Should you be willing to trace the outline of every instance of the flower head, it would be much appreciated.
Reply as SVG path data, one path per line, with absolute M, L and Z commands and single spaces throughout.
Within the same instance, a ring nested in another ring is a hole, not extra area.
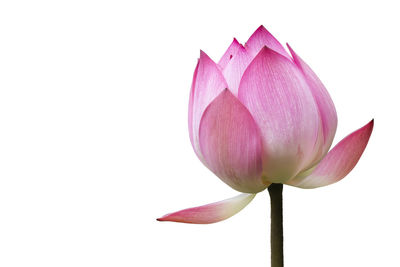
M 303 188 L 314 188 L 329 185 L 342 179 L 352 170 L 361 156 L 367 144 L 373 128 L 373 120 L 363 127 L 346 137 L 329 151 L 337 128 L 337 116 L 333 102 L 323 84 L 307 64 L 288 46 L 290 56 L 283 46 L 261 25 L 243 46 L 235 39 L 217 64 L 202 51 L 194 74 L 189 103 L 189 129 L 190 139 L 195 152 L 201 161 L 224 182 L 236 190 L 245 193 L 233 199 L 179 212 L 179 216 L 171 214 L 159 219 L 188 222 L 213 222 L 227 218 L 216 211 L 231 210 L 230 216 L 237 212 L 251 201 L 255 193 L 262 191 L 272 183 L 281 183 Z

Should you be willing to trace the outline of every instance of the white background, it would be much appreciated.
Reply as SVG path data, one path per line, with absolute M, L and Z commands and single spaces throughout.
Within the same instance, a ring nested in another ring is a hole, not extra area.
M 192 151 L 187 130 L 187 104 L 193 71 L 201 48 L 217 61 L 235 36 L 243 43 L 259 25 L 263 24 L 283 43 L 287 42 L 313 67 L 328 89 L 336 105 L 339 121 L 335 142 L 375 117 L 375 128 L 365 153 L 352 173 L 339 183 L 325 188 L 310 190 L 284 187 L 285 267 L 399 266 L 398 250 L 400 237 L 399 151 L 399 101 L 400 21 L 396 1 L 305 1 L 208 0 L 198 1 L 81 1 L 0 1 L 0 266 L 192 266 L 269 266 L 269 201 L 267 192 L 260 193 L 248 207 L 230 219 L 214 225 L 191 225 L 156 222 L 156 218 L 168 212 L 221 200 L 237 194 L 203 166 Z

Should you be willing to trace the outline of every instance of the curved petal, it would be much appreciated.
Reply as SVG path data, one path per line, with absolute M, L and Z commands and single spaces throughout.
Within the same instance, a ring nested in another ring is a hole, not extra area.
M 165 215 L 163 217 L 156 219 L 159 221 L 168 221 L 185 223 L 200 224 L 208 224 L 218 222 L 229 218 L 239 212 L 251 202 L 255 196 L 255 194 L 240 194 L 238 196 L 218 202 L 202 206 L 187 209 Z
M 226 51 L 219 61 L 218 64 L 222 70 L 223 70 L 232 58 L 242 46 L 237 40 L 238 39 L 234 38 L 231 44 Z
M 290 57 L 284 48 L 276 38 L 262 25 L 251 35 L 251 36 L 246 43 L 245 46 L 249 53 L 254 57 L 258 54 L 263 47 L 266 46 L 272 50 L 290 59 Z
M 257 126 L 249 112 L 229 90 L 225 90 L 207 107 L 201 120 L 199 132 L 200 140 L 200 147 L 206 166 L 211 170 L 223 181 L 236 190 L 248 193 L 255 193 L 264 190 L 269 184 L 265 184 L 262 180 L 262 161 L 261 157 L 262 151 L 262 147 L 261 140 Z
M 252 58 L 250 55 L 242 45 L 237 51 L 231 58 L 231 59 L 223 70 L 223 74 L 228 85 L 229 90 L 236 96 L 238 95 L 238 89 L 241 78 L 245 70 L 249 64 L 251 62 Z
M 223 90 L 227 88 L 227 84 L 221 72 L 216 64 L 201 50 L 199 61 L 194 74 L 189 100 L 189 115 L 188 122 L 190 139 L 193 147 L 198 156 L 202 161 L 202 158 L 199 147 L 198 128 L 199 130 L 200 120 L 206 107 L 211 103 L 214 98 L 220 94 Z
M 373 129 L 374 122 L 372 119 L 368 124 L 347 136 L 333 148 L 311 172 L 312 173 L 305 177 L 303 176 L 297 177 L 287 183 L 287 184 L 302 188 L 313 188 L 325 186 L 337 182 L 343 178 L 355 167 L 366 147 Z
M 263 173 L 270 182 L 283 183 L 297 174 L 303 167 L 308 165 L 313 154 L 314 145 L 318 134 L 319 120 L 318 111 L 312 95 L 300 71 L 291 61 L 265 46 L 248 67 L 243 75 L 239 88 L 238 98 L 249 110 L 260 129 L 263 143 Z
M 315 100 L 318 107 L 319 112 L 321 120 L 321 133 L 322 137 L 321 139 L 320 150 L 317 146 L 316 150 L 318 152 L 316 153 L 314 163 L 318 162 L 328 151 L 333 141 L 336 132 L 337 124 L 337 116 L 334 104 L 328 92 L 325 87 L 317 76 L 307 64 L 295 53 L 291 47 L 287 44 L 288 47 L 293 57 L 295 63 L 299 68 L 302 72 L 307 82 Z

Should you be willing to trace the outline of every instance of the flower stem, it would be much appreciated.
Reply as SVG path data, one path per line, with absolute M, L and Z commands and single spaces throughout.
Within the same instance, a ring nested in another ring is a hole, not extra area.
M 283 267 L 283 235 L 282 212 L 282 198 L 283 184 L 271 184 L 268 188 L 269 193 L 271 202 L 271 233 L 270 237 L 271 245 L 271 267 Z

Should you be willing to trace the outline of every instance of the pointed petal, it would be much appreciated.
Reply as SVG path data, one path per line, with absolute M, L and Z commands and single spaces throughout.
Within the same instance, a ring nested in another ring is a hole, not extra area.
M 264 190 L 269 184 L 264 184 L 261 178 L 262 170 L 262 147 L 261 140 L 257 126 L 249 112 L 229 90 L 225 90 L 208 106 L 202 118 L 199 131 L 200 139 L 200 148 L 206 165 L 222 180 L 234 189 L 241 192 L 254 193 Z
M 337 124 L 337 116 L 334 104 L 328 92 L 325 87 L 314 72 L 312 70 L 293 50 L 289 45 L 287 45 L 293 57 L 295 63 L 299 68 L 302 72 L 309 86 L 318 107 L 319 112 L 321 120 L 321 136 L 322 134 L 321 143 L 321 149 L 315 149 L 321 151 L 316 154 L 315 161 L 318 162 L 328 151 L 333 141 L 336 132 Z
M 288 59 L 265 46 L 248 67 L 243 75 L 239 88 L 238 98 L 249 110 L 260 129 L 263 142 L 263 166 L 264 174 L 270 182 L 283 183 L 298 173 L 303 167 L 308 165 L 313 151 L 318 132 L 319 118 L 316 104 L 305 80 L 299 69 Z
M 313 188 L 325 186 L 337 182 L 343 178 L 355 167 L 366 147 L 373 129 L 374 122 L 372 119 L 368 124 L 347 136 L 333 148 L 311 172 L 312 173 L 304 178 L 303 175 L 295 178 L 287 184 L 303 188 Z
M 215 223 L 229 218 L 239 212 L 251 202 L 255 196 L 255 194 L 248 194 L 244 193 L 246 194 L 241 194 L 235 197 L 218 202 L 202 206 L 191 208 L 168 214 L 156 220 L 161 221 L 168 221 L 185 223 L 200 224 L 206 224 Z
M 246 42 L 245 46 L 249 53 L 254 57 L 258 54 L 263 47 L 266 46 L 272 50 L 290 59 L 290 57 L 284 48 L 279 42 L 265 27 L 261 25 L 251 36 L 247 42 Z
M 223 74 L 228 84 L 228 89 L 232 92 L 236 97 L 238 93 L 238 89 L 241 78 L 245 70 L 249 64 L 251 62 L 252 58 L 250 55 L 242 45 L 237 51 L 236 54 L 233 55 L 231 59 L 223 70 Z
M 211 103 L 214 98 L 220 94 L 223 90 L 227 88 L 227 84 L 218 66 L 201 50 L 199 61 L 195 71 L 189 101 L 189 133 L 191 142 L 194 149 L 199 158 L 202 160 L 202 158 L 199 147 L 198 128 L 199 130 L 200 120 L 202 115 L 207 106 Z
M 232 58 L 242 46 L 237 40 L 235 37 L 231 44 L 226 51 L 219 61 L 218 64 L 222 70 L 223 70 Z

